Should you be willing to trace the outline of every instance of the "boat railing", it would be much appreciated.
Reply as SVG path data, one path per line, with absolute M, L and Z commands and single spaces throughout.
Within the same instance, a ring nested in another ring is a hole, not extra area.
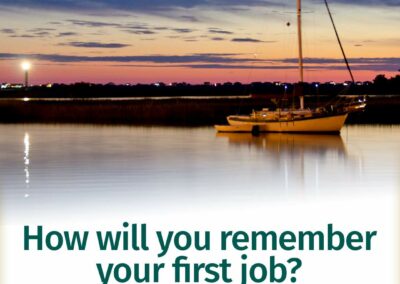
M 367 104 L 367 96 L 365 95 L 339 95 L 334 100 L 330 102 L 325 106 L 329 111 L 345 113 L 355 112 L 364 110 Z

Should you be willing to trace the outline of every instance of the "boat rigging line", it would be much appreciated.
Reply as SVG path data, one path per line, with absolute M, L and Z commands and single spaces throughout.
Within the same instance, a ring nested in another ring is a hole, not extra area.
M 344 60 L 346 64 L 347 69 L 349 72 L 352 82 L 354 83 L 355 81 L 347 58 L 343 47 L 337 30 L 328 4 L 327 0 L 324 0 L 330 19 L 334 29 L 336 37 L 340 47 Z

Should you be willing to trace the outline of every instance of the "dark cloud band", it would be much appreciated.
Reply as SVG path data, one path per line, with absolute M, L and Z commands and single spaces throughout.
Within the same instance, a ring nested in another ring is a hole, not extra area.
M 66 45 L 74 47 L 87 48 L 108 48 L 112 49 L 117 48 L 121 48 L 130 46 L 129 44 L 113 43 L 109 43 L 91 42 L 69 42 L 62 45 Z
M 56 10 L 78 11 L 87 10 L 118 10 L 138 12 L 165 11 L 185 8 L 186 9 L 205 6 L 216 7 L 220 7 L 224 9 L 228 9 L 232 7 L 267 6 L 265 5 L 283 6 L 281 2 L 277 0 L 273 0 L 269 1 L 265 0 L 192 0 L 154 0 L 150 1 L 146 0 L 116 0 L 118 1 L 110 0 L 84 1 L 78 0 L 59 1 L 49 0 L 2 0 L 0 5 L 5 6 L 24 7 L 53 9 Z
M 99 62 L 108 63 L 120 63 L 124 64 L 147 63 L 160 64 L 152 66 L 157 68 L 164 67 L 178 67 L 202 69 L 295 69 L 297 68 L 297 58 L 288 58 L 271 60 L 267 60 L 245 57 L 245 54 L 215 54 L 211 53 L 183 55 L 159 55 L 137 56 L 78 56 L 55 54 L 28 54 L 0 53 L 0 60 L 14 60 L 31 59 L 59 63 Z M 392 57 L 388 58 L 350 58 L 353 70 L 384 71 L 389 71 L 396 72 L 400 67 L 400 57 Z M 306 68 L 311 69 L 318 69 L 341 70 L 345 68 L 341 59 L 331 58 L 306 58 L 305 61 L 307 63 Z

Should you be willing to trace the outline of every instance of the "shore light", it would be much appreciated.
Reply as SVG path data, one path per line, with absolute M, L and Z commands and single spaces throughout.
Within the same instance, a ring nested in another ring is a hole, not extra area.
M 25 78 L 25 87 L 28 87 L 29 86 L 28 77 L 29 74 L 28 74 L 31 67 L 31 64 L 28 62 L 26 61 L 22 63 L 21 66 L 24 72 Z

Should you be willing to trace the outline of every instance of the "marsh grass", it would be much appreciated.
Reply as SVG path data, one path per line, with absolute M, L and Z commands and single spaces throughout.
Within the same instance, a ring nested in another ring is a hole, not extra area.
M 200 100 L 190 99 L 148 100 L 108 101 L 31 101 L 0 99 L 0 122 L 5 123 L 75 123 L 108 124 L 155 125 L 190 126 L 201 126 L 226 123 L 226 116 L 232 114 L 248 114 L 254 109 L 260 109 L 264 107 L 273 107 L 273 103 L 269 103 L 264 99 L 204 99 Z M 360 124 L 367 123 L 395 124 L 400 122 L 400 98 L 374 98 L 369 100 L 367 110 L 362 113 L 351 114 L 347 122 Z
M 225 123 L 227 114 L 247 113 L 262 104 L 259 101 L 238 99 L 196 100 L 180 99 L 172 99 L 170 100 L 95 101 L 31 101 L 25 102 L 21 100 L 0 100 L 0 122 L 9 123 L 27 123 L 31 122 L 50 123 L 83 123 L 116 124 L 159 125 L 175 125 L 190 126 L 211 125 L 215 123 Z

